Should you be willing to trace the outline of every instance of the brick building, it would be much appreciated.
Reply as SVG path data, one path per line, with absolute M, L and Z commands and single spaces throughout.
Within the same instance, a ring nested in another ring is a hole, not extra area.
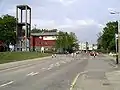
M 44 48 L 44 50 L 47 50 L 54 49 L 55 44 L 56 40 L 57 32 L 44 32 L 42 33 L 31 33 L 31 37 L 30 44 L 31 49 L 34 51 L 34 50 L 39 51 L 42 49 L 40 48 Z

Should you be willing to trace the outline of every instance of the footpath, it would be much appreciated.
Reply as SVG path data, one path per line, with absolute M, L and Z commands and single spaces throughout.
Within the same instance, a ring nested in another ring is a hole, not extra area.
M 30 66 L 36 64 L 36 63 L 41 61 L 42 60 L 43 61 L 47 59 L 51 58 L 51 56 L 47 56 L 47 57 L 38 58 L 25 60 L 21 61 L 12 62 L 3 64 L 0 64 L 0 71 L 7 70 L 8 70 L 11 69 L 9 70 L 18 68 L 23 67 Z
M 111 65 L 109 64 L 109 60 L 112 59 L 114 60 L 114 58 L 110 57 L 106 55 L 107 56 L 101 56 L 88 60 L 88 64 L 84 72 L 86 73 L 81 73 L 76 82 L 72 90 L 120 90 L 120 69 L 116 68 L 115 68 Z

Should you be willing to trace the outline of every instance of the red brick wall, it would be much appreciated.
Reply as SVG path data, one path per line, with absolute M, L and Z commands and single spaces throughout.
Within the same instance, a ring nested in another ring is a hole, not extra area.
M 56 41 L 57 40 L 43 40 L 43 38 L 40 39 L 39 37 L 31 36 L 30 45 L 31 47 L 42 46 L 54 46 Z

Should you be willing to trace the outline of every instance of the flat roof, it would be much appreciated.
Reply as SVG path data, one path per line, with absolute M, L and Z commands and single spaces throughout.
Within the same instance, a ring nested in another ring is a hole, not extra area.
M 32 36 L 57 36 L 59 34 L 56 32 L 45 32 L 41 33 L 31 33 Z
M 17 23 L 19 27 L 20 26 L 25 26 L 25 25 L 24 21 L 23 23 Z M 30 25 L 28 22 L 27 25 Z
M 27 6 L 27 9 L 32 9 L 27 5 L 17 5 L 17 9 L 18 8 L 22 10 L 25 10 Z

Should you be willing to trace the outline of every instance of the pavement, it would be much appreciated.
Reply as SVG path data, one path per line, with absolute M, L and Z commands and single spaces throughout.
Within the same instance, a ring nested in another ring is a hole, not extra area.
M 80 54 L 75 57 L 73 57 L 70 55 L 57 55 L 56 59 L 51 57 L 43 58 L 43 60 L 35 59 L 37 60 L 31 60 L 20 62 L 16 62 L 5 64 L 1 64 L 0 67 L 4 68 L 9 67 L 8 69 L 1 69 L 0 72 L 0 90 L 120 90 L 120 87 L 119 89 L 115 89 L 115 87 L 119 86 L 119 77 L 115 76 L 116 74 L 116 73 L 120 73 L 119 71 L 110 64 L 109 63 L 109 57 L 102 55 L 100 55 L 95 58 L 92 57 L 87 54 Z M 16 65 L 15 66 L 15 67 L 12 66 Z M 116 75 L 120 75 L 120 74 L 118 74 Z M 112 75 L 115 74 L 114 76 Z M 17 66 L 18 64 L 18 68 Z
M 71 90 L 120 90 L 120 68 L 119 71 L 117 66 L 117 69 L 115 66 L 114 68 L 114 63 L 113 64 L 110 64 L 112 59 L 113 61 L 114 62 L 114 59 L 113 59 L 107 55 L 101 55 L 97 57 L 92 59 L 93 60 L 88 61 L 88 65 L 86 67 L 84 72 L 79 74 L 79 76 L 74 86 Z

